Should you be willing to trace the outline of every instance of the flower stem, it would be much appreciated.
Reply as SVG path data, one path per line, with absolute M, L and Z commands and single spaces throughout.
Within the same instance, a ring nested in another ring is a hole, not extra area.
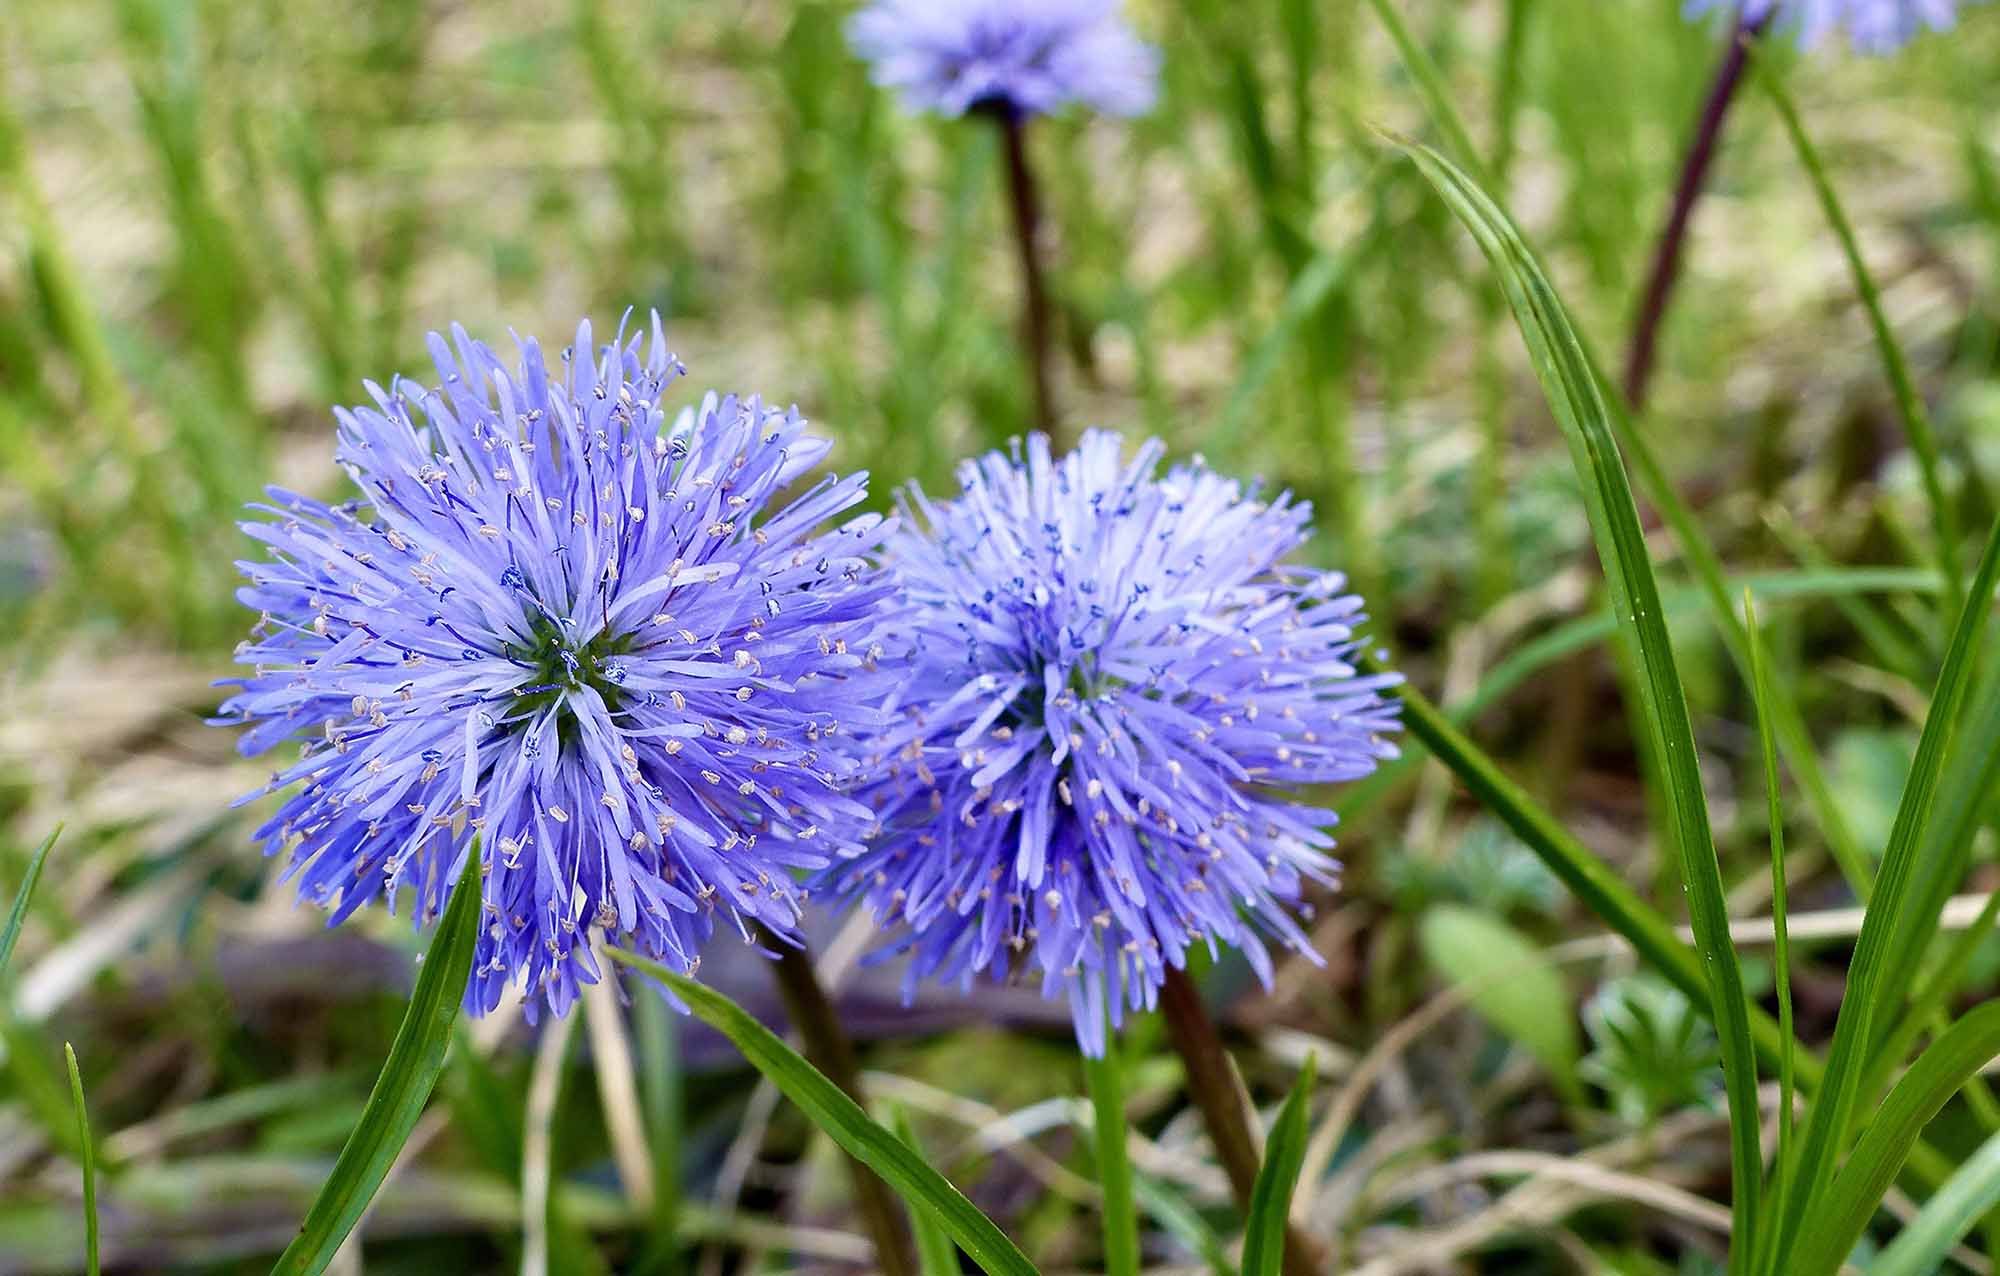
M 1240 1208 L 1248 1212 L 1261 1158 L 1255 1142 L 1240 1085 L 1215 1024 L 1209 1014 L 1199 992 L 1185 970 L 1168 967 L 1159 1001 L 1171 1045 L 1182 1061 L 1190 1094 L 1197 1106 Z M 1322 1247 L 1287 1222 L 1283 1266 L 1286 1276 L 1315 1276 L 1327 1269 Z
M 812 957 L 805 948 L 785 941 L 759 926 L 759 936 L 778 956 L 772 967 L 779 991 L 809 1061 L 851 1098 L 865 1108 L 856 1053 L 817 974 Z M 874 1244 L 878 1268 L 886 1276 L 917 1276 L 909 1237 L 892 1191 L 872 1170 L 850 1156 L 856 1206 Z
M 1685 243 L 1693 209 L 1705 186 L 1716 155 L 1723 126 L 1740 86 L 1747 66 L 1748 43 L 1757 37 L 1769 21 L 1769 15 L 1747 22 L 1739 15 L 1702 107 L 1694 138 L 1683 160 L 1666 221 L 1657 244 L 1626 357 L 1622 386 L 1628 404 L 1635 414 L 1643 409 L 1656 358 L 1660 328 L 1683 262 Z
M 1012 220 L 1022 275 L 1023 295 L 1022 334 L 1032 376 L 1036 428 L 1048 435 L 1058 451 L 1068 442 L 1058 436 L 1053 384 L 1052 320 L 1041 256 L 1041 208 L 1038 187 L 1026 153 L 1024 119 L 1013 112 L 1002 110 L 997 116 L 1004 140 Z

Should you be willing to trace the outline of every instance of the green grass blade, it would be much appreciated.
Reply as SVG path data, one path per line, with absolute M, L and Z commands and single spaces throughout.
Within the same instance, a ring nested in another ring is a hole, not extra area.
M 1515 647 L 1491 667 L 1470 695 L 1445 710 L 1451 723 L 1465 724 L 1539 673 L 1565 657 L 1606 640 L 1617 631 L 1617 620 L 1608 608 L 1572 618 Z M 1766 602 L 1840 597 L 1852 593 L 1936 590 L 1942 586 L 1934 572 L 1904 568 L 1849 568 L 1807 572 L 1789 571 L 1743 574 L 1725 579 L 1724 591 L 1747 589 Z M 1345 787 L 1335 804 L 1343 820 L 1352 821 L 1403 782 L 1423 762 L 1420 754 L 1410 752 L 1379 767 L 1372 775 Z M 1708 591 L 1701 588 L 1683 587 L 1663 592 L 1662 601 L 1668 617 L 1676 618 L 1701 608 Z M 2000 771 L 2000 755 L 1993 764 Z
M 641 1100 L 649 1151 L 653 1160 L 654 1194 L 646 1246 L 634 1276 L 674 1270 L 680 1250 L 679 1232 L 682 1209 L 682 1159 L 685 1099 L 678 1045 L 678 1015 L 659 997 L 637 998 L 632 1006 L 635 1042 L 639 1057 Z
M 1581 338 L 1571 331 L 1577 351 L 1596 383 L 1600 405 L 1609 413 L 1611 430 L 1618 445 L 1629 453 L 1638 480 L 1671 527 L 1705 593 L 1733 661 L 1747 684 L 1750 677 L 1741 627 L 1735 617 L 1731 595 L 1724 584 L 1720 561 L 1641 435 L 1633 429 L 1627 412 Z M 1844 875 L 1865 900 L 1868 890 L 1869 866 L 1826 782 L 1803 719 L 1787 686 L 1777 683 L 1771 703 L 1781 750 L 1813 807 L 1815 816 Z M 1494 181 L 1485 176 L 1467 130 L 1443 86 L 1442 76 L 1426 53 L 1410 36 L 1388 0 L 1373 0 L 1376 10 L 1393 37 L 1431 116 L 1445 137 L 1459 165 L 1487 190 L 1499 189 Z
M 1101 1058 L 1081 1055 L 1085 1080 L 1093 1111 L 1094 1146 L 1100 1184 L 1104 1197 L 1102 1210 L 1106 1276 L 1137 1276 L 1140 1264 L 1138 1221 L 1128 1149 L 1122 1068 L 1116 1035 L 1108 1037 L 1106 1054 Z
M 1830 1181 L 1811 1210 L 1812 1226 L 1799 1234 L 1797 1254 L 1789 1256 L 1782 1246 L 1774 1254 L 1775 1269 L 1792 1276 L 1830 1276 L 1845 1260 L 1895 1178 L 1921 1131 L 1953 1095 L 2000 1052 L 2000 1002 L 1988 1002 L 1971 1011 L 1932 1043 L 1886 1097 L 1844 1165 Z M 1826 1164 L 1805 1159 L 1804 1165 Z
M 472 966 L 481 915 L 481 870 L 478 847 L 474 844 L 424 960 L 406 1012 L 360 1120 L 311 1207 L 299 1233 L 274 1266 L 274 1276 L 314 1276 L 326 1268 L 380 1186 L 415 1125 L 442 1070 Z
M 7 918 L 4 929 L 0 931 L 0 976 L 4 976 L 25 921 L 26 914 L 33 892 L 37 885 L 49 853 L 63 829 L 59 826 L 48 834 L 31 858 Z
M 1771 865 L 1774 938 L 1773 965 L 1779 1014 L 1780 1047 L 1778 1129 L 1772 1178 L 1774 1198 L 1768 1208 L 1779 1211 L 1786 1186 L 1785 1167 L 1794 1145 L 1795 1041 L 1790 975 L 1783 809 L 1775 734 L 1771 723 L 1769 672 L 1751 593 L 1744 591 L 1744 620 L 1767 801 L 1768 837 Z
M 1458 167 L 1470 174 L 1479 185 L 1491 188 L 1493 183 L 1469 130 L 1449 95 L 1436 64 L 1417 42 L 1395 7 L 1395 0 L 1369 0 L 1377 17 L 1392 39 L 1434 123 L 1442 134 L 1447 147 Z
M 958 1276 L 959 1269 L 952 1241 L 934 1216 L 928 1210 L 912 1207 L 908 1211 L 920 1273 L 924 1276 Z M 907 1113 L 901 1106 L 891 1108 L 891 1125 L 896 1136 L 921 1156 L 922 1149 L 910 1124 Z
M 1478 802 L 1501 820 L 1541 860 L 1583 904 L 1631 944 L 1640 957 L 1687 995 L 1696 1006 L 1708 1011 L 1707 987 L 1698 956 L 1679 938 L 1670 922 L 1634 891 L 1608 864 L 1578 841 L 1550 813 L 1505 773 L 1416 689 L 1404 683 L 1393 690 L 1402 703 L 1402 720 L 1407 731 L 1452 772 Z M 1753 1031 L 1760 1026 L 1759 1043 L 1767 1059 L 1775 1065 L 1781 1049 L 1773 1022 L 1753 1016 Z
M 1640 484 L 1672 530 L 1707 601 L 1721 638 L 1746 685 L 1751 682 L 1745 631 L 1736 614 L 1720 560 L 1646 440 L 1634 426 L 1599 369 L 1598 382 L 1612 411 L 1612 422 L 1620 447 L 1629 455 Z M 1813 810 L 1816 821 L 1842 874 L 1864 903 L 1873 887 L 1869 862 L 1827 780 L 1803 716 L 1788 684 L 1772 682 L 1769 705 L 1780 750 Z
M 1167 1234 L 1177 1239 L 1191 1250 L 1201 1255 L 1212 1276 L 1239 1276 L 1221 1238 L 1197 1209 L 1170 1187 L 1145 1175 L 1137 1175 L 1135 1179 L 1135 1196 L 1150 1218 Z
M 619 949 L 609 949 L 608 956 L 661 982 L 697 1016 L 730 1040 L 745 1057 L 845 1151 L 881 1176 L 902 1198 L 931 1212 L 961 1249 L 992 1276 L 1032 1276 L 1037 1270 L 1005 1234 L 911 1149 L 876 1122 L 812 1065 L 727 997 L 660 964 Z
M 1948 598 L 1954 609 L 1964 600 L 1964 579 L 1959 557 L 1959 531 L 1955 503 L 1942 483 L 1940 451 L 1927 409 L 1914 384 L 1904 356 L 1885 315 L 1876 283 L 1861 253 L 1853 228 L 1777 69 L 1752 46 L 1751 59 L 1758 78 L 1773 103 L 1849 265 L 1857 291 L 1866 312 L 1908 442 L 1915 455 L 1932 514 L 1938 557 L 1949 587 Z
M 64 1050 L 71 1093 L 75 1109 L 78 1144 L 81 1152 L 82 1186 L 86 1244 L 86 1271 L 89 1276 L 100 1276 L 99 1223 L 96 1192 L 96 1156 L 78 1062 L 72 1044 L 65 1042 Z
M 1724 887 L 1710 829 L 1691 722 L 1643 533 L 1595 371 L 1551 285 L 1509 219 L 1459 168 L 1430 148 L 1409 144 L 1402 146 L 1478 242 L 1500 278 L 1549 403 L 1570 445 L 1617 615 L 1640 663 L 1639 700 L 1667 782 L 1669 823 L 1679 852 L 1697 946 L 1707 975 L 1707 995 L 1718 1032 L 1729 1099 L 1733 1174 L 1733 1251 L 1741 1253 L 1753 1248 L 1762 1166 L 1757 1127 L 1756 1062 L 1740 968 L 1730 936 Z
M 1887 1074 L 1906 1057 L 1909 1049 L 1925 1029 L 1944 1017 L 1948 998 L 1957 991 L 1972 960 L 2000 918 L 2000 890 L 1991 894 L 1976 920 L 1953 940 L 1936 967 L 1915 983 L 1918 988 L 1901 1020 L 1888 1031 L 1877 1049 L 1861 1093 L 1869 1096 L 1885 1088 Z
M 1799 1160 L 1802 1168 L 1836 1164 L 1844 1142 L 1878 1019 L 1903 992 L 1883 982 L 1891 941 L 1908 924 L 1903 916 L 1917 852 L 1923 845 L 1943 760 L 1950 751 L 1961 706 L 1989 617 L 1996 577 L 2000 577 L 2000 522 L 1996 522 L 1980 561 L 1970 597 L 1955 627 L 1876 880 L 1876 888 L 1849 964 L 1848 978 L 1829 1056 L 1826 1086 L 1814 1102 Z M 1815 1234 L 1829 1180 L 1821 1175 L 1812 1192 L 1790 1192 L 1779 1218 L 1774 1258 L 1781 1259 L 1807 1217 L 1815 1219 Z
M 1264 1161 L 1256 1176 L 1246 1221 L 1246 1236 L 1242 1268 L 1242 1276 L 1280 1276 L 1291 1200 L 1302 1166 L 1307 1140 L 1307 1103 L 1314 1078 L 1315 1062 L 1309 1057 L 1275 1124 L 1266 1147 Z
M 1867 1269 L 1868 1276 L 1927 1276 L 1941 1269 L 1946 1254 L 2000 1198 L 2000 1134 L 1989 1137 L 1930 1199 Z
M 1886 952 L 1883 987 L 1893 990 L 1917 987 L 1916 970 L 1936 934 L 1943 904 L 1965 878 L 1976 834 L 1990 806 L 1991 796 L 2000 784 L 2000 662 L 1988 670 L 1959 727 L 1960 739 L 1946 763 L 1924 845 L 1917 857 L 1903 914 Z M 1900 1061 L 1893 1058 L 1879 1061 L 1884 1068 Z M 1879 1024 L 1878 1037 L 1887 1032 L 1887 1024 Z

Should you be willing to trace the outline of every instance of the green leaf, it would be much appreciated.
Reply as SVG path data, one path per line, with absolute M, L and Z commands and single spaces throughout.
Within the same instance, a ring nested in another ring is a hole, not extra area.
M 1283 1108 L 1267 1143 L 1265 1156 L 1254 1183 L 1247 1217 L 1242 1276 L 1280 1276 L 1291 1200 L 1302 1167 L 1307 1141 L 1307 1103 L 1314 1077 L 1314 1061 L 1309 1057 Z
M 1116 1034 L 1107 1034 L 1105 1055 L 1101 1058 L 1082 1055 L 1086 1086 L 1092 1105 L 1095 1155 L 1104 1199 L 1102 1210 L 1106 1276 L 1136 1276 L 1140 1266 L 1138 1221 L 1128 1149 L 1123 1080 Z
M 910 1208 L 909 1214 L 921 1276 L 958 1276 L 959 1269 L 952 1241 L 937 1220 L 929 1211 L 919 1208 Z M 922 1148 L 915 1135 L 905 1110 L 899 1105 L 890 1108 L 891 1124 L 896 1136 L 921 1156 Z
M 1893 939 L 1914 923 L 1904 913 L 1924 901 L 1908 891 L 1918 852 L 1923 845 L 1943 761 L 1951 749 L 1960 710 L 1990 614 L 1996 579 L 2000 579 L 2000 520 L 1996 522 L 1981 558 L 1969 598 L 1955 626 L 1870 902 L 1848 967 L 1848 979 L 1829 1054 L 1825 1086 L 1815 1099 L 1798 1160 L 1801 1169 L 1838 1163 L 1878 1020 L 1883 1021 L 1906 992 L 1883 981 Z M 1777 1262 L 1797 1236 L 1806 1217 L 1814 1219 L 1813 1233 L 1820 1234 L 1821 1206 L 1830 1181 L 1821 1174 L 1810 1191 L 1792 1191 L 1785 1200 L 1770 1258 Z
M 4 975 L 23 925 L 31 897 L 44 868 L 49 852 L 62 831 L 60 824 L 43 841 L 32 856 L 9 913 L 4 930 L 0 930 L 0 977 Z
M 1955 1093 L 2000 1053 L 2000 1002 L 1988 1002 L 1973 1010 L 1938 1037 L 1903 1076 L 1874 1115 L 1852 1153 L 1815 1202 L 1809 1212 L 1813 1224 L 1798 1234 L 1798 1252 L 1788 1256 L 1782 1241 L 1773 1254 L 1774 1269 L 1792 1276 L 1830 1276 L 1848 1256 L 1926 1125 Z M 1824 1164 L 1802 1159 L 1801 1165 Z
M 1537 946 L 1504 921 L 1468 907 L 1444 903 L 1430 909 L 1420 922 L 1419 939 L 1426 957 L 1439 972 L 1462 989 L 1473 1007 L 1499 1031 L 1516 1041 L 1548 1069 L 1565 1095 L 1576 1095 L 1576 1067 L 1580 1048 L 1570 993 L 1556 969 Z
M 1688 707 L 1675 664 L 1656 581 L 1598 376 L 1560 300 L 1510 220 L 1463 171 L 1429 147 L 1399 143 L 1481 247 L 1498 275 L 1552 410 L 1570 446 L 1620 626 L 1641 665 L 1640 706 L 1667 784 L 1667 807 L 1720 1042 L 1729 1101 L 1734 1184 L 1733 1231 L 1738 1252 L 1753 1247 L 1762 1164 L 1758 1141 L 1755 1054 L 1740 966 L 1730 937 L 1724 887 L 1712 837 Z
M 661 982 L 697 1016 L 730 1040 L 744 1056 L 845 1151 L 881 1176 L 904 1200 L 929 1210 L 960 1248 L 992 1276 L 1034 1276 L 1036 1269 L 1006 1235 L 909 1147 L 869 1117 L 858 1105 L 795 1051 L 727 997 L 656 962 L 619 949 L 609 949 L 608 956 Z
M 2000 1201 L 2000 1134 L 1989 1137 L 1932 1197 L 1867 1269 L 1868 1276 L 1927 1276 L 1941 1269 L 1946 1253 L 1969 1232 L 1983 1214 Z
M 99 1276 L 100 1268 L 99 1241 L 99 1223 L 96 1194 L 96 1157 L 78 1062 L 72 1044 L 65 1042 L 64 1051 L 76 1118 L 78 1145 L 81 1151 L 82 1184 L 86 1242 L 86 1270 L 89 1276 Z
M 482 910 L 480 850 L 475 842 L 427 953 L 407 1010 L 362 1115 L 310 1209 L 300 1231 L 273 1268 L 274 1276 L 314 1276 L 325 1269 L 365 1210 L 411 1133 L 441 1072 L 472 966 Z

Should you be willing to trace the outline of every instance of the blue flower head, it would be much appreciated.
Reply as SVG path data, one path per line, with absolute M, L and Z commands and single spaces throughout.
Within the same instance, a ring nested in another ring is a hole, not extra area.
M 1395 752 L 1384 736 L 1398 728 L 1390 676 L 1357 673 L 1361 600 L 1342 593 L 1342 577 L 1286 564 L 1309 533 L 1310 507 L 1283 494 L 1268 497 L 1194 463 L 1158 474 L 1162 448 L 1150 442 L 1126 460 L 1118 435 L 1093 431 L 1071 455 L 1054 460 L 1045 438 L 962 465 L 960 498 L 939 504 L 911 493 L 912 517 L 891 538 L 887 553 L 908 591 L 912 669 L 892 704 L 908 721 L 884 734 L 883 768 L 864 793 L 877 808 L 883 830 L 866 851 L 839 861 L 823 878 L 840 897 L 865 900 L 894 937 L 885 954 L 910 953 L 906 993 L 927 976 L 968 986 L 978 974 L 1004 978 L 1019 962 L 1039 965 L 1045 996 L 1066 995 L 1083 1049 L 1102 1054 L 1106 1020 L 1154 1003 L 1163 975 L 1197 943 L 1238 945 L 1266 980 L 1272 971 L 1263 936 L 1311 952 L 1290 910 L 1305 878 L 1333 882 L 1329 812 L 1297 803 L 1301 788 L 1362 777 Z
M 1020 117 L 1049 113 L 1076 101 L 1111 115 L 1135 116 L 1149 109 L 1156 94 L 1157 53 L 1135 36 L 1119 15 L 1117 0 L 875 0 L 849 22 L 850 43 L 871 65 L 876 83 L 901 91 L 910 109 L 959 116 L 976 107 L 993 107 Z
M 1739 11 L 1745 22 L 1769 21 L 1776 29 L 1795 32 L 1802 45 L 1811 47 L 1835 29 L 1843 29 L 1855 50 L 1873 54 L 1891 53 L 1926 29 L 1943 30 L 1952 27 L 1959 0 L 1744 0 L 1739 4 L 1734 0 L 1687 0 L 1690 14 L 1721 10 Z
M 245 530 L 268 547 L 269 559 L 243 563 L 242 601 L 261 616 L 237 658 L 255 668 L 224 706 L 224 719 L 246 723 L 245 754 L 299 740 L 300 757 L 275 771 L 268 788 L 290 792 L 260 835 L 269 853 L 288 853 L 300 893 L 343 919 L 367 901 L 410 893 L 418 920 L 438 913 L 472 846 L 482 855 L 484 919 L 467 1006 L 487 1011 L 514 977 L 560 1014 L 598 973 L 589 950 L 592 932 L 692 972 L 719 915 L 792 932 L 800 903 L 791 873 L 855 851 L 872 817 L 839 791 L 859 765 L 848 732 L 867 730 L 885 693 L 874 630 L 894 590 L 871 562 L 888 525 L 868 515 L 823 533 L 820 525 L 863 499 L 866 477 L 826 478 L 785 505 L 775 497 L 827 453 L 797 414 L 731 395 L 672 413 L 662 397 L 684 370 L 664 345 L 656 316 L 651 334 L 594 348 L 587 322 L 552 370 L 531 338 L 507 361 L 460 330 L 429 340 L 440 383 L 368 385 L 374 406 L 338 411 L 338 457 L 361 494 L 336 506 L 276 488 Z

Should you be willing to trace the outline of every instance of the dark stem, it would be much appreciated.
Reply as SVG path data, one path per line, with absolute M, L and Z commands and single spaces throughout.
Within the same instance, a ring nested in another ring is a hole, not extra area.
M 759 926 L 759 938 L 779 955 L 772 968 L 789 1018 L 801 1040 L 808 1060 L 853 1100 L 865 1107 L 856 1053 L 819 978 L 811 955 L 802 947 L 786 943 Z M 849 1157 L 857 1208 L 873 1241 L 879 1270 L 886 1276 L 916 1276 L 913 1251 L 903 1216 L 892 1191 L 870 1168 Z
M 1740 87 L 1747 64 L 1748 45 L 1770 21 L 1768 16 L 1747 23 L 1739 16 L 1702 108 L 1693 140 L 1685 156 L 1666 222 L 1660 234 L 1627 353 L 1622 384 L 1628 405 L 1635 414 L 1642 411 L 1656 360 L 1658 336 L 1670 298 L 1681 271 L 1686 236 L 1694 207 L 1702 192 L 1715 157 L 1724 122 Z
M 1218 1031 L 1194 983 L 1184 970 L 1168 967 L 1159 1002 L 1170 1041 L 1182 1061 L 1190 1094 L 1196 1103 L 1238 1203 L 1247 1215 L 1261 1159 L 1255 1142 L 1240 1085 Z M 1319 1276 L 1326 1268 L 1326 1257 L 1321 1246 L 1287 1222 L 1283 1263 L 1286 1276 Z
M 1036 427 L 1049 436 L 1058 451 L 1066 442 L 1058 437 L 1053 384 L 1052 321 L 1041 257 L 1041 210 L 1038 189 L 1026 152 L 1024 119 L 1003 107 L 997 114 L 1004 141 L 1012 218 L 1022 275 L 1023 293 L 1022 332 L 1032 375 Z

